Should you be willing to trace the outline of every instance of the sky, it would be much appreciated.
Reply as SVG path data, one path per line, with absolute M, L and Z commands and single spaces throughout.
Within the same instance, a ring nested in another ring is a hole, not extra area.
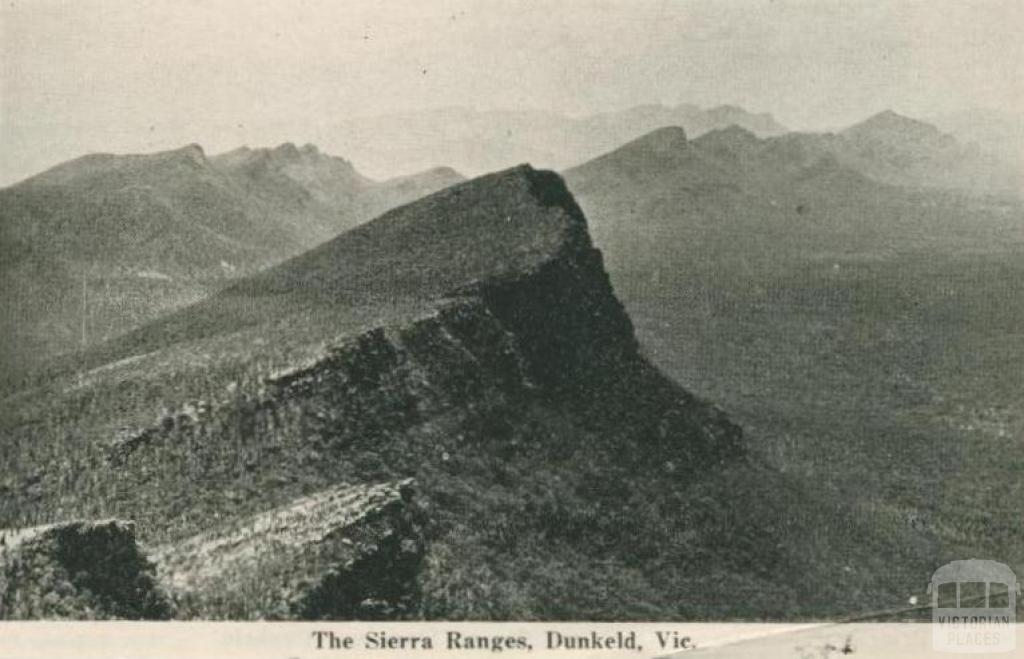
M 751 111 L 767 111 L 793 129 L 823 129 L 848 125 L 886 108 L 922 118 L 977 107 L 1024 114 L 1024 2 L 1013 0 L 395 0 L 380 2 L 353 0 L 0 0 L 0 185 L 9 184 L 59 162 L 89 152 L 146 152 L 200 142 L 209 152 L 290 141 L 302 143 L 349 117 L 457 106 L 486 110 L 543 110 L 576 116 L 650 103 L 737 104 Z

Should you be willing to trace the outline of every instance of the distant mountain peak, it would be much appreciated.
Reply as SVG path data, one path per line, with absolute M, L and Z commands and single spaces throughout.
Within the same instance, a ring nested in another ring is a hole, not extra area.
M 731 125 L 741 125 L 749 130 L 763 136 L 782 134 L 788 132 L 787 128 L 776 121 L 772 114 L 765 112 L 758 113 L 750 112 L 739 106 L 728 104 L 723 104 L 707 110 L 707 115 L 717 123 Z
M 689 144 L 689 140 L 684 128 L 677 126 L 666 126 L 654 130 L 624 145 L 622 149 L 649 149 L 659 153 L 671 152 L 687 148 Z
M 886 109 L 869 118 L 868 121 L 873 120 L 871 119 L 882 121 L 913 121 L 913 120 L 890 109 Z
M 205 152 L 203 148 L 200 144 L 196 143 L 191 143 L 181 148 L 181 151 L 191 155 L 195 155 L 201 157 L 205 157 Z
M 714 114 L 720 114 L 747 113 L 747 111 L 738 106 L 730 104 L 721 104 L 719 105 L 708 109 L 708 112 Z
M 331 158 L 335 157 L 322 153 L 317 146 L 311 143 L 306 143 L 300 147 L 291 141 L 282 143 L 275 147 L 251 149 L 247 147 L 243 147 L 244 151 L 240 149 L 229 153 L 259 153 L 278 160 L 295 162 L 304 160 L 308 161 L 318 159 L 322 157 Z
M 889 108 L 867 119 L 844 130 L 841 134 L 850 136 L 891 135 L 902 135 L 910 137 L 936 137 L 942 135 L 941 131 L 931 124 L 899 114 Z
M 301 155 L 299 150 L 293 142 L 285 142 L 276 147 L 272 151 L 273 155 L 282 156 L 288 159 L 298 159 Z
M 598 158 L 622 162 L 627 161 L 632 162 L 630 166 L 638 170 L 657 166 L 656 163 L 673 162 L 681 158 L 688 158 L 691 151 L 690 144 L 685 130 L 678 126 L 666 126 L 647 133 Z
M 694 145 L 706 149 L 711 153 L 733 157 L 756 152 L 763 146 L 764 142 L 751 131 L 743 127 L 734 124 L 724 128 L 713 130 L 693 140 Z
M 751 143 L 760 143 L 761 141 L 757 135 L 748 129 L 735 124 L 732 124 L 727 127 L 713 130 L 696 139 L 695 142 L 705 143 L 706 142 L 722 142 L 720 141 Z
M 324 153 L 315 144 L 307 143 L 300 147 L 292 142 L 284 142 L 275 147 L 261 147 L 253 148 L 245 146 L 214 156 L 213 161 L 224 167 L 245 166 L 266 166 L 277 167 L 298 165 L 299 166 L 320 166 L 341 167 L 352 175 L 366 182 L 349 161 L 343 158 Z
M 10 187 L 41 185 L 64 185 L 76 181 L 90 181 L 97 177 L 103 177 L 118 173 L 128 176 L 137 176 L 147 172 L 160 172 L 169 167 L 177 167 L 183 164 L 193 169 L 205 167 L 209 164 L 204 151 L 200 145 L 194 143 L 175 149 L 139 154 L 94 153 L 84 155 L 51 168 Z
M 421 173 L 425 175 L 433 175 L 463 179 L 465 178 L 461 174 L 451 167 L 445 166 L 437 166 Z
M 438 166 L 410 174 L 396 177 L 382 182 L 382 185 L 394 185 L 409 182 L 423 183 L 426 182 L 446 182 L 448 185 L 467 180 L 466 178 L 453 168 L 446 166 Z
M 185 158 L 197 164 L 202 164 L 206 162 L 206 157 L 205 152 L 201 145 L 195 143 L 191 143 L 187 145 L 169 153 L 169 155 L 177 156 Z

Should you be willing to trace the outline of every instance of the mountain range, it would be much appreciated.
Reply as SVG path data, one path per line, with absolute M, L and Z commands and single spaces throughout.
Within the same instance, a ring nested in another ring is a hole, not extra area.
M 149 155 L 89 155 L 58 166 L 0 191 L 0 273 L 4 282 L 0 295 L 7 311 L 1 322 L 5 338 L 0 368 L 7 378 L 50 356 L 76 349 L 118 334 L 164 312 L 203 297 L 235 277 L 273 264 L 326 240 L 388 208 L 462 180 L 452 169 L 439 169 L 380 183 L 361 176 L 348 161 L 321 153 L 313 146 L 282 145 L 272 149 L 241 149 L 209 158 L 198 145 Z
M 852 578 L 846 610 L 905 610 L 910 597 L 926 602 L 921 575 L 958 556 L 990 556 L 1024 570 L 1024 538 L 1017 523 L 1024 410 L 1013 393 L 1024 386 L 1024 350 L 1019 329 L 1024 317 L 1018 285 L 1024 275 L 1024 205 L 1019 196 L 965 193 L 962 185 L 922 177 L 948 155 L 950 172 L 978 172 L 975 168 L 955 169 L 962 147 L 932 128 L 886 114 L 834 135 L 790 134 L 762 139 L 736 126 L 689 139 L 681 128 L 663 128 L 563 173 L 603 253 L 612 284 L 634 322 L 645 355 L 683 385 L 719 403 L 743 427 L 750 455 L 794 478 L 816 485 L 834 511 L 819 533 L 841 526 L 857 530 L 847 546 L 807 547 L 806 565 L 832 564 L 834 573 Z M 831 591 L 832 603 L 845 597 Z
M 401 582 L 357 610 L 427 618 L 568 618 L 679 617 L 702 607 L 683 595 L 704 588 L 707 607 L 753 612 L 764 602 L 733 604 L 720 579 L 760 579 L 767 564 L 790 564 L 781 526 L 765 525 L 762 494 L 735 492 L 739 504 L 712 494 L 736 481 L 768 482 L 746 456 L 741 432 L 722 412 L 667 379 L 639 353 L 630 320 L 614 295 L 582 214 L 558 175 L 522 166 L 451 187 L 388 213 L 333 240 L 46 371 L 2 399 L 0 436 L 6 462 L 0 526 L 32 538 L 75 531 L 51 526 L 69 518 L 132 520 L 140 546 L 161 548 L 153 558 L 173 576 L 163 583 L 160 569 L 131 572 L 151 590 L 170 592 L 171 605 L 150 608 L 187 617 L 314 618 L 340 615 L 336 600 L 302 596 L 298 609 L 283 608 L 275 593 L 283 578 L 304 592 L 335 592 L 401 568 Z M 336 555 L 313 531 L 310 506 L 343 528 L 345 516 L 330 501 L 372 501 L 371 489 L 392 502 L 412 478 L 424 550 L 383 539 L 420 536 L 365 532 L 380 543 L 366 563 L 317 563 Z M 239 540 L 233 520 L 282 538 L 292 563 L 244 560 L 229 553 Z M 193 575 L 225 551 L 238 593 Z M 119 547 L 140 562 L 123 524 L 112 529 Z M 69 592 L 77 595 L 99 576 L 69 574 Z M 750 526 L 721 528 L 719 512 L 750 519 Z M 781 543 L 749 562 L 767 532 Z M 732 542 L 735 550 L 710 556 L 700 548 Z M 68 618 L 85 615 L 74 599 L 66 601 Z M 278 570 L 307 574 L 302 587 Z M 133 608 L 107 602 L 111 616 Z M 616 588 L 615 602 L 607 600 L 607 583 Z
M 1020 169 L 1024 164 L 1024 114 L 979 108 L 930 117 L 926 120 L 941 130 L 954 136 L 963 144 L 975 145 L 983 151 L 994 155 Z
M 676 242 L 698 234 L 703 240 L 722 240 L 720 244 L 707 243 L 694 258 L 727 271 L 730 263 L 748 270 L 761 266 L 772 268 L 787 261 L 783 255 L 850 250 L 882 233 L 896 241 L 920 229 L 919 243 L 953 237 L 946 232 L 929 235 L 924 226 L 951 220 L 949 212 L 967 202 L 956 191 L 911 184 L 919 169 L 892 166 L 893 159 L 922 163 L 922 169 L 937 166 L 938 156 L 958 150 L 956 141 L 916 122 L 882 115 L 837 134 L 792 133 L 764 139 L 736 126 L 710 132 L 691 141 L 680 126 L 659 129 L 589 162 L 566 171 L 566 179 L 591 216 L 595 240 L 605 248 L 616 270 L 636 266 L 649 269 L 662 260 L 648 261 L 651 251 L 672 250 Z M 784 242 L 771 241 L 773 252 L 759 250 L 766 231 L 787 238 Z M 904 142 L 883 139 L 892 130 L 905 137 Z M 695 262 L 671 263 L 671 270 L 689 269 Z M 931 208 L 945 198 L 948 208 L 939 212 Z M 887 145 L 887 150 L 871 150 L 875 142 Z M 893 128 L 907 124 L 921 133 Z M 719 230 L 708 231 L 711 223 Z
M 934 125 L 887 110 L 849 127 L 833 132 L 790 132 L 768 114 L 755 114 L 729 104 L 708 109 L 686 104 L 677 106 L 647 105 L 620 111 L 575 118 L 539 111 L 480 111 L 458 108 L 345 120 L 324 133 L 324 141 L 353 156 L 372 171 L 393 172 L 445 164 L 475 175 L 523 162 L 560 169 L 578 165 L 660 128 L 679 126 L 693 139 L 714 130 L 736 126 L 763 138 L 784 136 L 801 144 L 787 148 L 807 150 L 809 158 L 831 153 L 839 162 L 874 179 L 896 185 L 935 187 L 988 194 L 1020 194 L 1024 179 L 1016 128 L 1009 119 L 987 124 L 986 115 L 947 117 L 956 135 L 950 135 Z
M 725 105 L 705 109 L 689 104 L 674 105 L 642 105 L 624 110 L 574 118 L 547 111 L 485 111 L 459 107 L 370 117 L 349 119 L 332 126 L 323 134 L 322 141 L 349 155 L 369 171 L 385 174 L 423 169 L 443 164 L 472 175 L 498 170 L 522 162 L 530 162 L 536 166 L 560 169 L 580 163 L 659 127 L 679 124 L 693 135 L 736 124 L 763 136 L 782 134 L 786 129 L 766 113 L 751 113 L 737 106 Z
M 1009 193 L 1019 195 L 1024 184 L 1024 170 L 1019 169 L 1019 162 L 1004 161 L 973 144 L 964 145 L 951 135 L 944 133 L 931 124 L 897 114 L 887 110 L 832 136 L 819 136 L 816 145 L 809 139 L 811 149 L 815 146 L 836 157 L 839 161 L 877 180 L 894 184 L 986 193 Z
M 908 618 L 933 566 L 964 555 L 994 556 L 1024 571 L 1018 510 L 1024 362 L 1018 282 L 1024 274 L 1024 207 L 1004 166 L 928 124 L 887 112 L 835 133 L 784 133 L 762 121 L 758 133 L 730 123 L 692 138 L 682 126 L 660 126 L 558 174 L 523 165 L 466 181 L 448 167 L 378 183 L 314 147 L 245 148 L 209 158 L 196 146 L 145 156 L 86 156 L 0 192 L 5 365 L 0 395 L 0 570 L 0 617 L 587 619 L 788 619 L 859 614 Z M 263 545 L 278 547 L 267 560 L 252 560 Z M 427 130 L 417 149 L 443 138 Z M 508 157 L 484 140 L 480 153 Z M 60 582 L 56 601 L 40 584 Z M 128 566 L 111 576 L 112 555 Z

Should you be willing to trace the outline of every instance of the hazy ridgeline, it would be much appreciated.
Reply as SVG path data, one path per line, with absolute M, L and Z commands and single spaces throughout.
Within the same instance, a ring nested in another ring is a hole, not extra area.
M 907 184 L 914 166 L 930 170 L 959 147 L 918 125 L 874 156 L 904 165 L 895 181 L 855 143 L 853 156 L 841 137 L 785 136 L 763 140 L 738 129 L 714 132 L 689 142 L 681 131 L 661 131 L 566 173 L 567 181 L 590 220 L 595 242 L 602 247 L 614 286 L 636 325 L 639 340 L 652 360 L 690 389 L 717 401 L 742 425 L 755 458 L 814 488 L 834 505 L 834 516 L 860 525 L 850 542 L 823 550 L 808 538 L 803 548 L 807 564 L 827 563 L 852 592 L 871 576 L 902 583 L 904 604 L 912 593 L 925 602 L 920 586 L 931 567 L 962 556 L 987 556 L 1024 570 L 1024 532 L 1019 525 L 1024 415 L 1018 395 L 1024 385 L 1024 344 L 1019 329 L 1024 321 L 1024 207 L 1018 194 L 986 194 L 966 174 L 949 190 L 950 179 L 921 179 L 930 186 Z M 860 125 L 858 139 L 882 122 L 884 135 L 908 120 L 882 115 Z M 898 588 L 874 601 L 881 609 L 901 606 Z M 879 594 L 864 588 L 856 598 L 867 603 Z M 945 170 L 955 173 L 967 160 L 954 160 Z M 881 547 L 894 540 L 898 551 Z
M 314 146 L 285 144 L 272 149 L 241 149 L 208 158 L 197 144 L 157 154 L 116 156 L 96 153 L 61 165 L 0 191 L 0 262 L 3 344 L 0 348 L 0 369 L 4 381 L 15 381 L 48 358 L 67 352 L 76 353 L 140 326 L 158 316 L 201 299 L 235 279 L 295 255 L 391 208 L 461 180 L 455 171 L 442 168 L 378 183 L 361 176 L 348 161 L 321 153 Z

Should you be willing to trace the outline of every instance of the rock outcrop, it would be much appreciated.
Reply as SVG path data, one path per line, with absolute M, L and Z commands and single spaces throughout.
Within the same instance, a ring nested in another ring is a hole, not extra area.
M 0 620 L 30 619 L 160 619 L 170 617 L 172 610 L 169 600 L 155 582 L 153 566 L 136 545 L 134 525 L 122 520 L 63 523 L 18 530 L 0 530 Z
M 185 616 L 247 619 L 255 616 L 274 619 L 396 619 L 410 616 L 419 605 L 416 578 L 425 552 L 421 516 L 412 504 L 412 480 L 365 486 L 337 486 L 269 511 L 234 521 L 225 526 L 158 548 L 153 554 L 163 582 L 178 602 Z

